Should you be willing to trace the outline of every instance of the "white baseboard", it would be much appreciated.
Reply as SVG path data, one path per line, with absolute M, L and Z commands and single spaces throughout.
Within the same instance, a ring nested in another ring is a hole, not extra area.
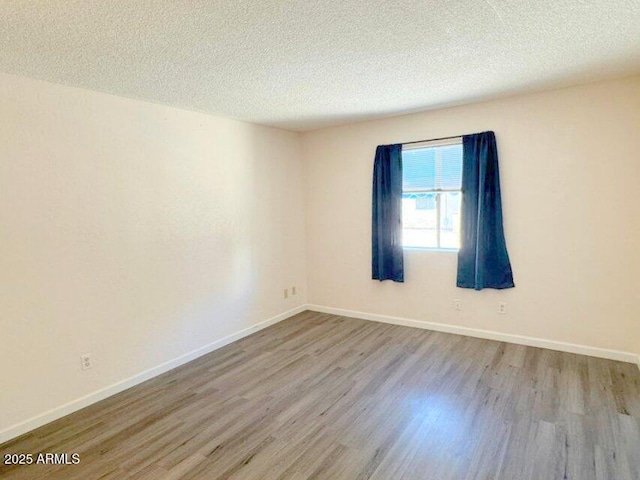
M 180 356 L 176 358 L 104 388 L 79 398 L 0 431 L 0 444 L 8 441 L 32 430 L 125 390 L 157 376 L 240 339 L 306 310 L 306 306 L 302 305 L 252 326 Z
M 369 313 L 315 305 L 302 305 L 185 354 L 109 386 L 84 396 L 0 431 L 0 444 L 8 441 L 32 430 L 139 384 L 249 335 L 304 311 L 308 310 L 386 323 L 499 341 L 615 360 L 637 364 L 640 370 L 640 355 L 619 351 L 530 337 L 472 328 Z
M 307 305 L 307 309 L 319 312 L 391 324 L 418 328 L 467 336 L 500 341 L 515 344 L 542 348 L 602 358 L 638 364 L 640 369 L 640 357 L 633 353 L 588 346 L 538 338 L 452 325 L 369 313 L 315 305 Z

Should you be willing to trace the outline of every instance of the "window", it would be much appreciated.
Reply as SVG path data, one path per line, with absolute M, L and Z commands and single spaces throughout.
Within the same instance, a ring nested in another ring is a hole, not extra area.
M 407 248 L 460 249 L 460 226 L 462 159 L 462 147 L 461 138 L 444 142 L 431 142 L 420 144 L 403 146 L 402 156 L 403 172 L 402 216 L 403 226 L 403 246 Z

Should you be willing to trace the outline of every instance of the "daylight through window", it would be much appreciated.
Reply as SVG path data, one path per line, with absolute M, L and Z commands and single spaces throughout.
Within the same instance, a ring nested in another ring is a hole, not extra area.
M 402 156 L 403 172 L 402 218 L 403 224 L 403 246 L 409 248 L 458 249 L 460 245 L 460 226 L 462 159 L 462 147 L 461 138 L 445 141 L 403 146 Z

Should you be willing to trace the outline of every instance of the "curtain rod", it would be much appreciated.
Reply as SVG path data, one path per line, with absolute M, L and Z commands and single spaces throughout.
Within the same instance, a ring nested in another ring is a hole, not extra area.
M 461 138 L 465 135 L 457 135 L 453 136 L 450 136 L 438 138 L 429 139 L 421 140 L 406 142 L 401 143 L 401 145 L 406 145 L 418 143 L 431 142 L 459 138 Z
M 428 142 L 432 142 L 451 139 L 460 138 L 461 138 L 468 135 L 476 135 L 480 133 L 487 133 L 491 131 L 482 131 L 484 132 L 479 132 L 471 134 L 466 134 L 450 136 L 428 139 L 414 141 L 398 143 L 401 145 L 408 145 L 412 144 Z

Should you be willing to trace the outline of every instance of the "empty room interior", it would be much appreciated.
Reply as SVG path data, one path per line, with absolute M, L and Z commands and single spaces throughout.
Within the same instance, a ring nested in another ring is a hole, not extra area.
M 290 1 L 113 1 L 5 0 L 0 7 L 0 478 L 10 480 L 181 480 L 206 479 L 263 480 L 640 480 L 640 2 L 633 0 Z

